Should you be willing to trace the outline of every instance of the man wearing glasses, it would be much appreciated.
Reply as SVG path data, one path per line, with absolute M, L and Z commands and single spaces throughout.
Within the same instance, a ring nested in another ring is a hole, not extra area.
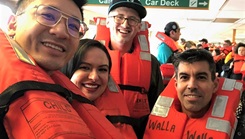
M 71 139 L 76 138 L 121 138 L 120 134 L 110 122 L 85 98 L 83 94 L 65 75 L 61 74 L 58 70 L 66 64 L 74 54 L 77 49 L 80 40 L 87 30 L 86 25 L 83 21 L 83 12 L 82 7 L 86 2 L 86 0 L 18 0 L 16 16 L 11 17 L 8 27 L 8 36 L 0 30 L 0 57 L 1 61 L 0 70 L 0 114 L 1 118 L 0 128 L 1 138 L 35 139 L 38 138 L 67 138 Z
M 141 32 L 141 21 L 146 15 L 146 10 L 138 0 L 113 0 L 110 4 L 108 12 L 108 16 L 106 20 L 106 26 L 108 29 L 104 32 L 98 32 L 95 38 L 99 40 L 105 44 L 112 58 L 112 67 L 111 74 L 118 84 L 124 95 L 124 97 L 128 105 L 131 117 L 134 118 L 139 119 L 139 125 L 134 127 L 137 135 L 139 139 L 142 138 L 146 123 L 147 118 L 158 96 L 163 89 L 161 74 L 159 68 L 160 64 L 154 56 L 150 54 L 149 49 L 148 34 L 144 35 L 142 30 Z
M 228 55 L 231 51 L 232 53 L 233 46 L 230 40 L 224 40 L 223 47 L 222 46 L 221 51 L 226 55 Z

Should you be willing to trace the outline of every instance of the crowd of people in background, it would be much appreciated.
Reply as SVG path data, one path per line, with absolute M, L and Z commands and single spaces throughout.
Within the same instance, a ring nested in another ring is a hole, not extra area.
M 217 46 L 211 43 L 205 38 L 197 41 L 181 39 L 181 28 L 177 22 L 171 21 L 165 25 L 164 29 L 157 32 L 155 37 L 162 42 L 157 46 L 150 46 L 147 22 L 142 21 L 147 14 L 145 7 L 137 0 L 112 0 L 109 5 L 107 17 L 98 19 L 96 36 L 92 39 L 83 38 L 88 29 L 84 19 L 82 6 L 86 5 L 86 0 L 19 0 L 16 11 L 16 15 L 10 18 L 7 32 L 0 30 L 0 58 L 4 59 L 0 65 L 0 114 L 1 118 L 0 127 L 0 134 L 2 138 L 70 138 L 135 139 L 184 138 L 198 139 L 202 138 L 223 139 L 240 139 L 245 138 L 245 97 L 244 93 L 245 79 L 245 43 L 225 40 L 222 46 Z M 150 51 L 150 47 L 157 47 L 158 52 L 155 57 Z

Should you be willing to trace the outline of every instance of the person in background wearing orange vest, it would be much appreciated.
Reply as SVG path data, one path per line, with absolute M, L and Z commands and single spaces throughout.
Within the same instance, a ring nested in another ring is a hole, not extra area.
M 165 32 L 157 32 L 156 36 L 161 42 L 158 47 L 157 58 L 161 65 L 160 68 L 162 75 L 163 83 L 165 87 L 173 76 L 174 74 L 174 67 L 172 64 L 172 59 L 174 54 L 183 52 L 181 51 L 180 50 L 177 41 L 178 41 L 181 34 L 179 25 L 175 22 L 170 22 L 165 26 L 164 31 Z M 185 43 L 184 47 L 186 45 L 186 41 Z
M 160 65 L 156 58 L 149 52 L 149 45 L 148 34 L 139 34 L 141 31 L 141 21 L 146 15 L 146 10 L 144 6 L 137 0 L 112 0 L 109 6 L 108 12 L 108 16 L 106 20 L 106 30 L 102 32 L 97 32 L 95 39 L 100 41 L 104 43 L 109 52 L 112 59 L 112 67 L 111 74 L 114 79 L 121 89 L 128 106 L 130 114 L 130 117 L 138 119 L 139 123 L 137 126 L 134 126 L 135 131 L 139 139 L 142 138 L 146 123 L 151 110 L 157 98 L 163 89 L 164 87 L 162 81 L 160 69 Z M 104 37 L 103 39 L 98 37 Z
M 87 30 L 84 21 L 82 6 L 88 2 L 85 0 L 19 0 L 17 4 L 17 10 L 16 15 L 11 17 L 8 24 L 8 32 L 6 33 L 0 30 L 0 57 L 1 61 L 0 68 L 0 114 L 1 118 L 0 127 L 1 139 L 11 138 L 12 139 L 38 139 L 58 138 L 67 139 L 92 139 L 96 138 L 111 139 L 123 139 L 122 135 L 116 129 L 105 117 L 85 96 L 66 76 L 59 71 L 71 58 L 77 50 L 79 42 Z
M 133 128 L 130 124 L 123 121 L 123 117 L 129 117 L 129 111 L 126 102 L 123 98 L 123 95 L 119 88 L 110 75 L 112 65 L 111 58 L 105 46 L 96 40 L 88 39 L 81 39 L 80 42 L 79 48 L 73 57 L 66 66 L 62 68 L 62 72 L 83 92 L 88 99 L 92 101 L 97 108 L 109 119 L 122 134 L 125 139 L 137 139 L 136 135 L 134 132 Z
M 238 43 L 236 47 L 235 46 L 235 51 L 233 63 L 232 65 L 236 68 L 233 72 L 240 72 L 240 76 L 242 73 L 243 79 L 242 78 L 244 85 L 243 87 L 245 87 L 245 54 L 245 44 L 243 43 Z M 245 92 L 242 93 L 241 101 L 237 110 L 237 117 L 238 121 L 237 128 L 235 134 L 234 139 L 244 139 L 245 137 Z
M 208 50 L 209 50 L 208 40 L 205 38 L 202 39 L 198 41 L 202 44 L 203 49 Z
M 222 68 L 222 67 L 224 64 L 224 62 L 225 54 L 221 53 L 220 49 L 214 46 L 213 48 L 209 48 L 209 50 L 211 53 L 213 57 L 216 64 L 216 74 L 219 78 L 221 76 Z
M 242 83 L 238 81 L 224 78 L 219 78 L 215 75 L 216 71 L 215 67 L 215 63 L 211 54 L 207 50 L 201 49 L 190 49 L 176 55 L 173 63 L 175 68 L 175 79 L 172 79 L 159 97 L 149 117 L 148 123 L 145 130 L 144 139 L 160 139 L 158 138 L 174 139 L 229 139 L 233 138 L 233 133 L 236 128 L 236 118 L 235 114 L 240 98 L 240 93 L 242 90 Z
M 233 58 L 234 54 L 234 50 L 236 46 L 237 46 L 235 42 L 233 43 L 232 44 L 230 40 L 224 40 L 223 47 L 221 47 L 222 54 L 223 53 L 224 53 L 226 57 L 225 58 L 224 62 L 225 64 L 230 60 Z
M 222 46 L 221 51 L 226 55 L 228 55 L 231 51 L 232 53 L 232 46 L 233 48 L 231 41 L 229 40 L 224 40 L 223 47 Z
M 156 37 L 162 41 L 159 45 L 158 47 L 157 58 L 160 63 L 160 64 L 171 63 L 171 57 L 172 57 L 174 53 L 178 52 L 179 50 L 177 42 L 179 39 L 181 34 L 179 25 L 175 22 L 170 22 L 165 26 L 164 31 L 165 32 L 158 32 L 156 36 Z
M 244 77 L 244 73 L 242 72 L 242 68 L 244 63 L 245 57 L 245 44 L 243 43 L 238 43 L 236 47 L 235 46 L 234 55 L 232 59 L 231 59 L 226 63 L 222 66 L 222 68 L 224 71 L 223 77 L 239 80 L 243 80 L 245 81 L 243 77 Z
M 234 54 L 235 45 L 234 47 L 233 45 L 232 50 L 233 51 L 229 52 L 226 56 L 225 53 L 221 52 L 225 55 L 224 64 L 225 64 L 233 58 Z M 221 49 L 220 48 L 220 50 L 221 50 Z

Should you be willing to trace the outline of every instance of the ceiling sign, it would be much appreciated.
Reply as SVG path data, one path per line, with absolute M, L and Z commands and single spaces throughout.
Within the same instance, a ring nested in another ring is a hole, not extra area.
M 209 0 L 140 0 L 140 1 L 144 6 L 149 7 L 163 7 L 177 9 L 197 9 L 208 10 L 209 4 Z M 107 5 L 112 1 L 110 0 L 88 0 L 88 4 L 92 4 Z M 133 0 L 129 0 L 127 1 L 131 1 Z

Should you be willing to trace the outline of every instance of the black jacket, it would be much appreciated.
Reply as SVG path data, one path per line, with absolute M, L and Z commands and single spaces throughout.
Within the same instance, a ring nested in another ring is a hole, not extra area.
M 243 91 L 241 99 L 241 101 L 237 110 L 237 116 L 238 122 L 236 130 L 234 135 L 234 139 L 245 139 L 245 91 Z
M 242 80 L 242 73 L 235 74 L 233 71 L 233 68 L 235 67 L 229 68 L 230 67 L 230 63 L 233 62 L 234 59 L 232 57 L 232 59 L 227 62 L 227 63 L 222 66 L 222 68 L 224 72 L 224 73 L 223 77 L 237 80 Z

